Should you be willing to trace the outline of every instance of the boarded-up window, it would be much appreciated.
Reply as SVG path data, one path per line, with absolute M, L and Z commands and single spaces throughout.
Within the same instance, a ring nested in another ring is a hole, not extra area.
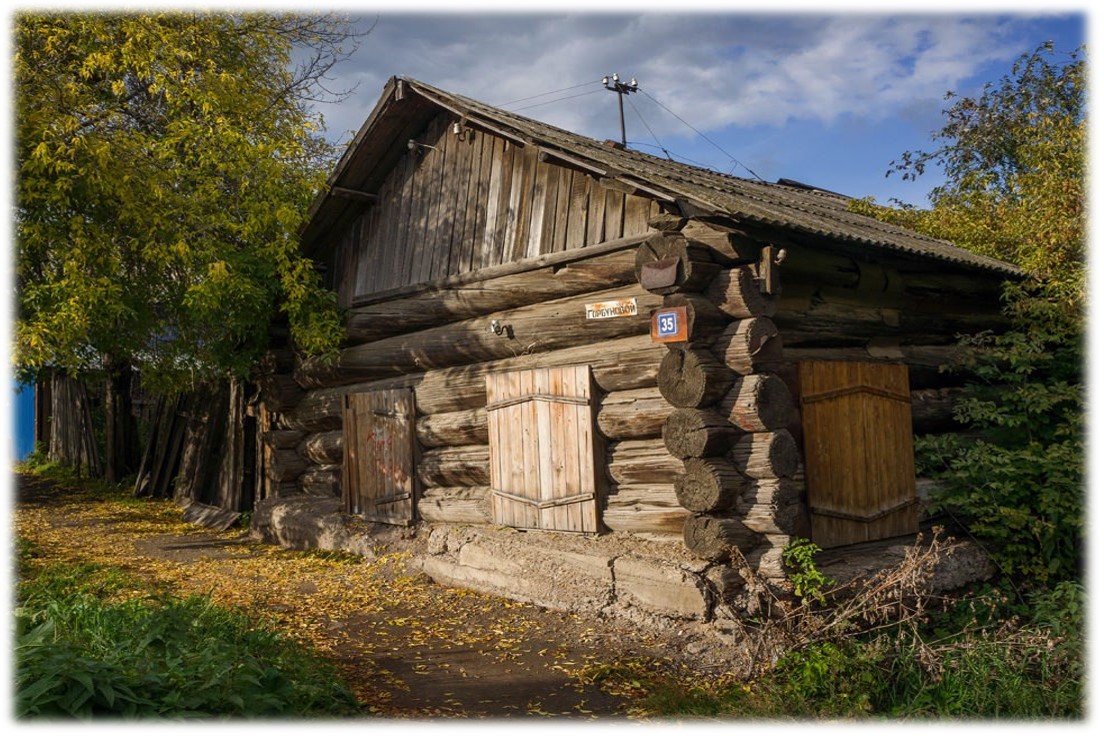
M 414 518 L 414 405 L 412 391 L 408 389 L 391 389 L 346 395 L 343 416 L 344 455 L 342 485 L 345 510 L 373 521 L 402 525 L 410 524 Z
M 806 362 L 799 365 L 808 501 L 814 543 L 826 548 L 914 533 L 918 528 L 910 398 L 907 365 L 841 362 Z
M 595 463 L 594 403 L 589 365 L 532 369 L 488 375 L 487 380 L 487 407 L 493 518 L 496 523 L 517 528 L 588 532 L 598 532 L 598 476 Z

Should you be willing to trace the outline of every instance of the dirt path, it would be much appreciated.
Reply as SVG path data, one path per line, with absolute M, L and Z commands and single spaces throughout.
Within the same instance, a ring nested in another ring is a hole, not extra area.
M 580 718 L 623 718 L 636 714 L 632 687 L 614 693 L 596 683 L 606 671 L 648 673 L 661 668 L 680 678 L 695 678 L 690 670 L 667 659 L 661 643 L 609 621 L 588 620 L 502 599 L 439 586 L 422 575 L 411 575 L 400 555 L 370 561 L 347 555 L 295 552 L 253 542 L 241 529 L 218 533 L 180 522 L 180 509 L 168 502 L 91 498 L 31 476 L 17 476 L 16 531 L 45 559 L 93 562 L 114 565 L 176 594 L 208 593 L 219 603 L 240 607 L 331 654 L 357 695 L 381 715 L 397 718 L 550 716 Z

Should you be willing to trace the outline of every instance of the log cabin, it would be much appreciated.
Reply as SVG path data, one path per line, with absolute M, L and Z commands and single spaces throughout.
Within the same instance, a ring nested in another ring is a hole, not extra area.
M 830 549 L 917 534 L 920 516 L 913 452 L 913 435 L 956 431 L 950 411 L 963 379 L 953 371 L 958 335 L 1002 327 L 999 291 L 1015 267 L 850 211 L 848 197 L 796 182 L 747 180 L 663 159 L 578 135 L 410 79 L 393 77 L 311 207 L 301 242 L 344 309 L 347 340 L 335 365 L 300 360 L 277 336 L 258 380 L 258 525 L 280 504 L 322 498 L 348 516 L 415 534 L 528 531 L 512 549 L 562 535 L 565 557 L 581 558 L 580 540 L 612 539 L 670 562 L 673 573 L 721 582 L 736 551 L 768 579 L 783 579 L 781 551 L 796 536 Z M 489 560 L 482 587 L 528 599 L 509 559 Z M 438 580 L 481 587 L 446 554 L 425 569 Z M 633 570 L 620 564 L 619 580 L 632 579 Z

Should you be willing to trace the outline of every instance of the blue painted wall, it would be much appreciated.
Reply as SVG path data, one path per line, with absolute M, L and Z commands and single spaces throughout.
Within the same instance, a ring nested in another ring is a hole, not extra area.
M 13 446 L 12 450 L 14 459 L 20 461 L 25 459 L 34 449 L 34 425 L 35 415 L 34 384 L 21 385 L 13 380 L 13 389 L 15 396 L 12 408 L 12 415 L 13 429 L 12 440 Z

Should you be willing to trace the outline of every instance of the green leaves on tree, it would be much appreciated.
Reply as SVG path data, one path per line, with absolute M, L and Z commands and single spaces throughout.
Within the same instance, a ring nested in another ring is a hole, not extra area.
M 286 313 L 300 350 L 319 356 L 335 353 L 342 335 L 339 317 L 314 268 L 298 251 L 297 233 L 311 200 L 323 185 L 334 151 L 319 135 L 321 122 L 308 103 L 324 92 L 320 84 L 328 70 L 350 52 L 341 46 L 356 39 L 347 21 L 329 16 L 182 13 L 140 14 L 23 13 L 15 19 L 17 320 L 15 362 L 28 370 L 51 364 L 75 370 L 95 365 L 107 353 L 141 368 L 146 381 L 171 385 L 228 373 L 245 374 L 267 344 L 269 323 L 275 314 Z

